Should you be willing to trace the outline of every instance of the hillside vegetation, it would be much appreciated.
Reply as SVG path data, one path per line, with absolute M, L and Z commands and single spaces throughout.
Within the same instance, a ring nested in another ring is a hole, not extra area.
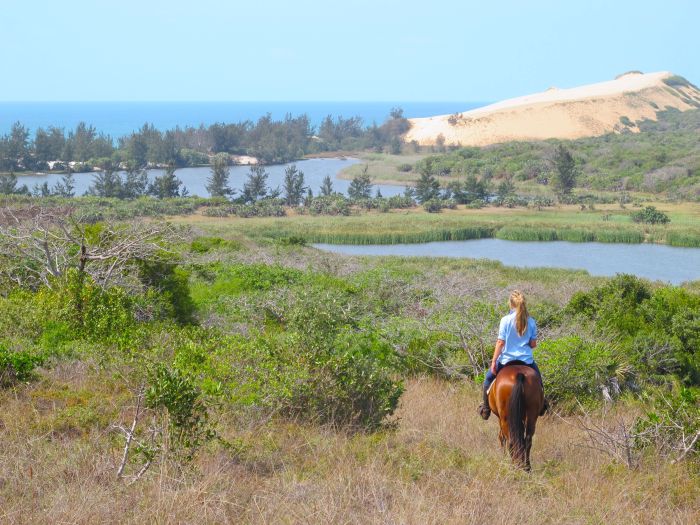
M 1 240 L 0 354 L 2 463 L 5 481 L 0 487 L 2 521 L 136 522 L 153 521 L 257 522 L 462 523 L 466 521 L 525 522 L 698 522 L 698 456 L 700 360 L 700 297 L 692 287 L 657 286 L 627 275 L 605 280 L 563 270 L 517 270 L 485 261 L 347 258 L 317 252 L 295 237 L 249 236 L 226 224 L 199 230 L 148 221 L 82 223 L 68 214 L 28 208 L 3 216 Z M 532 475 L 515 470 L 498 448 L 494 421 L 482 422 L 475 413 L 480 380 L 492 350 L 494 331 L 511 288 L 523 289 L 539 323 L 542 342 L 536 352 L 556 414 L 543 418 L 534 441 Z M 504 491 L 511 495 L 507 506 L 493 505 Z

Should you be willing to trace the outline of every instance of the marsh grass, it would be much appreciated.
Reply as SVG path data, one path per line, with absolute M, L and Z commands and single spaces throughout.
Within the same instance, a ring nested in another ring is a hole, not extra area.
M 277 241 L 286 238 L 300 238 L 309 243 L 354 244 L 390 244 L 495 238 L 517 241 L 551 241 L 625 243 L 633 244 L 645 242 L 694 247 L 700 247 L 700 218 L 689 212 L 679 214 L 679 223 L 666 226 L 651 226 L 632 223 L 627 215 L 610 214 L 605 222 L 601 218 L 603 214 L 578 214 L 569 210 L 538 212 L 523 210 L 471 210 L 460 209 L 439 214 L 431 214 L 408 211 L 391 213 L 369 213 L 344 217 L 312 217 L 302 216 L 283 218 L 229 219 L 190 218 L 184 217 L 177 220 L 217 227 L 230 227 L 258 241 L 269 240 Z

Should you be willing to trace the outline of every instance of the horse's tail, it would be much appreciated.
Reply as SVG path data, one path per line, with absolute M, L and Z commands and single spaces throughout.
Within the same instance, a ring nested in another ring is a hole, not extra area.
M 522 373 L 518 373 L 510 396 L 508 414 L 509 441 L 512 453 L 514 457 L 518 457 L 525 451 L 525 431 L 524 418 L 525 408 L 524 385 L 525 375 Z

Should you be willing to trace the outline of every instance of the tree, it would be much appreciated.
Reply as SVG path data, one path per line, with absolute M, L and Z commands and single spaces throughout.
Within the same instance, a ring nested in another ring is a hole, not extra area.
M 230 188 L 228 184 L 230 174 L 229 165 L 228 167 L 229 158 L 227 154 L 217 154 L 212 161 L 211 174 L 207 181 L 206 189 L 212 197 L 226 197 L 233 194 L 234 191 Z
M 507 197 L 513 194 L 515 190 L 515 186 L 510 178 L 505 178 L 498 186 L 496 192 L 499 199 L 503 200 Z
M 556 148 L 553 161 L 555 169 L 555 177 L 554 184 L 557 194 L 561 197 L 570 194 L 575 185 L 578 173 L 575 160 L 568 149 L 563 144 L 559 144 Z
M 148 180 L 147 173 L 143 170 L 137 169 L 134 163 L 130 163 L 127 169 L 125 179 L 123 185 L 122 198 L 126 198 L 128 199 L 141 197 L 145 194 L 148 186 Z
M 328 196 L 332 195 L 333 191 L 333 184 L 330 176 L 326 175 L 324 178 L 321 185 L 320 192 L 322 196 Z
M 175 166 L 171 163 L 167 168 L 164 174 L 155 178 L 148 188 L 148 193 L 160 199 L 177 197 L 186 195 L 187 191 L 184 187 L 182 190 L 179 189 L 183 182 L 175 176 Z
M 285 169 L 285 174 L 283 186 L 284 197 L 285 201 L 288 206 L 298 206 L 302 199 L 306 188 L 304 184 L 304 173 L 296 168 L 296 164 L 292 164 Z
M 440 185 L 437 179 L 431 174 L 425 172 L 421 174 L 420 178 L 416 184 L 415 193 L 417 201 L 422 204 L 428 201 L 438 198 L 440 193 Z
M 51 192 L 55 195 L 66 198 L 71 198 L 75 196 L 75 183 L 73 173 L 73 171 L 69 168 L 68 172 L 64 175 L 62 177 L 60 181 L 56 182 Z
M 359 175 L 355 176 L 352 180 L 348 190 L 348 195 L 350 199 L 355 200 L 369 199 L 371 197 L 373 185 L 368 172 L 368 165 L 365 165 Z
M 114 285 L 133 286 L 133 280 L 128 275 L 143 261 L 168 261 L 173 257 L 162 246 L 180 239 L 172 225 L 149 222 L 109 223 L 91 224 L 82 220 L 69 208 L 32 206 L 19 209 L 7 207 L 0 209 L 0 257 L 10 263 L 2 267 L 2 271 L 19 284 L 36 288 L 42 284 L 50 288 L 55 284 L 55 279 L 67 275 L 69 271 L 76 271 L 79 283 L 84 282 L 84 277 L 89 276 L 99 287 L 106 288 Z
M 87 193 L 95 196 L 109 198 L 122 198 L 122 194 L 123 190 L 122 185 L 122 181 L 120 176 L 114 169 L 112 162 L 107 162 L 104 167 L 105 170 L 94 175 L 93 182 L 89 188 Z
M 20 186 L 22 187 L 17 187 L 17 179 L 16 175 L 12 171 L 8 174 L 0 175 L 0 194 L 25 194 L 30 193 L 26 185 Z
M 250 169 L 247 180 L 244 184 L 243 193 L 243 200 L 246 202 L 254 202 L 261 198 L 265 198 L 268 194 L 267 180 L 269 175 L 262 165 L 252 165 Z
M 31 192 L 34 197 L 47 197 L 51 196 L 51 188 L 50 190 L 47 180 L 41 185 L 37 183 L 33 187 Z

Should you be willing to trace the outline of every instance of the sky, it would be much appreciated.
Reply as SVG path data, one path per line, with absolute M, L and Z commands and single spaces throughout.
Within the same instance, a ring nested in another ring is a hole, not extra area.
M 411 0 L 254 0 L 0 0 L 0 101 L 384 101 L 493 101 L 543 90 L 554 85 L 562 88 L 611 79 L 628 70 L 656 71 L 670 70 L 700 85 L 698 26 L 700 4 L 697 0 L 621 1 Z

